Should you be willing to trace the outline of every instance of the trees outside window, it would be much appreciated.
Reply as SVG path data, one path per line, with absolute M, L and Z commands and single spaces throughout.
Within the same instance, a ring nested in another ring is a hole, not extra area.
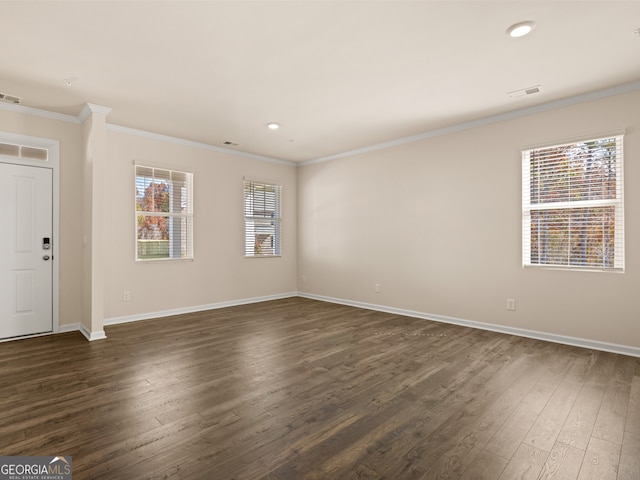
M 192 194 L 193 174 L 189 173 L 137 165 L 135 169 L 136 211 L 136 227 L 137 233 L 136 260 L 171 259 L 193 259 L 193 246 L 192 221 L 193 217 Z
M 522 151 L 523 191 L 522 204 L 523 212 L 523 265 L 603 270 L 624 270 L 623 164 L 622 135 Z

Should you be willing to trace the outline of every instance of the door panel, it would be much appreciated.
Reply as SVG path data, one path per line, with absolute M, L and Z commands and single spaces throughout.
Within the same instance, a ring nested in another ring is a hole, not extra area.
M 43 239 L 52 237 L 52 169 L 10 164 L 0 163 L 0 338 L 4 338 L 49 332 L 53 330 L 52 305 L 52 290 L 53 258 L 52 250 L 43 248 Z

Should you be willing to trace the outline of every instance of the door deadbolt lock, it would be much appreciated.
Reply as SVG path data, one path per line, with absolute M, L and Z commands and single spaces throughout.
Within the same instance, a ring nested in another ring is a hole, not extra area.
M 50 238 L 48 237 L 44 237 L 43 239 L 43 243 L 42 248 L 45 250 L 49 250 L 51 245 L 50 244 Z

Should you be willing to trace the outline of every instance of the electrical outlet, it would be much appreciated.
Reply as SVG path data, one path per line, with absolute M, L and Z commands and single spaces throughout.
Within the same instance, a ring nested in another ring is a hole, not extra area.
M 123 291 L 123 301 L 126 302 L 130 301 L 131 299 L 131 292 L 127 290 L 125 291 Z
M 374 289 L 376 293 L 380 293 L 381 291 L 381 285 L 378 283 L 377 282 L 374 286 Z
M 516 309 L 516 300 L 514 299 L 507 299 L 506 305 L 506 309 L 510 311 L 515 311 Z

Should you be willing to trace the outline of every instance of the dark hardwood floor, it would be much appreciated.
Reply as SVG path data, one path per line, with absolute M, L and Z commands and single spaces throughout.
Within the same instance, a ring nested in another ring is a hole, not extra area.
M 221 479 L 426 479 L 515 479 L 640 480 L 640 359 L 299 298 L 281 300 L 107 327 L 107 340 L 88 343 L 78 332 L 0 343 L 0 455 L 73 455 L 73 479 Z

